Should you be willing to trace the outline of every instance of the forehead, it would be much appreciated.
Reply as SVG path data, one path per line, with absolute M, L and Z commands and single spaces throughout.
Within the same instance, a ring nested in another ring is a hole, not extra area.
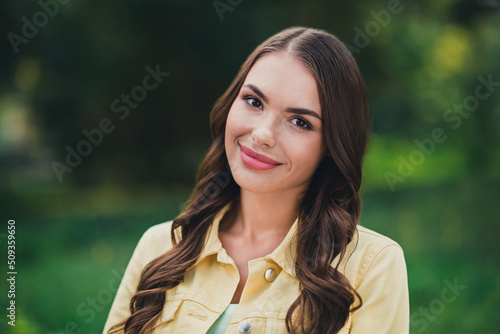
M 269 99 L 270 104 L 279 104 L 285 107 L 291 107 L 308 108 L 320 113 L 321 111 L 316 81 L 308 68 L 299 59 L 283 52 L 266 54 L 258 59 L 247 75 L 244 84 L 250 83 L 256 85 Z

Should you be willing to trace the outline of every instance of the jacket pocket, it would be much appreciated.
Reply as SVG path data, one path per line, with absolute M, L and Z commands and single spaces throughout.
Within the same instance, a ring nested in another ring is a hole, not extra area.
M 177 300 L 170 300 L 166 302 L 158 320 L 154 326 L 152 328 L 153 330 L 157 328 L 165 329 L 166 327 L 170 325 L 175 318 L 183 302 L 182 298 Z
M 286 322 L 285 318 L 269 317 L 262 317 L 259 319 L 264 319 L 264 326 L 262 324 L 259 326 L 263 326 L 257 333 L 274 334 L 282 334 L 280 333 L 286 334 L 288 333 L 286 329 Z M 351 318 L 350 315 L 344 326 L 336 333 L 341 334 L 349 334 L 351 330 Z M 295 316 L 292 316 L 292 323 L 297 321 Z
M 152 328 L 153 329 L 152 334 L 179 333 L 205 333 L 211 324 L 215 321 L 219 314 L 215 312 L 203 304 L 199 302 L 188 299 L 176 299 L 174 300 L 167 300 L 157 322 Z

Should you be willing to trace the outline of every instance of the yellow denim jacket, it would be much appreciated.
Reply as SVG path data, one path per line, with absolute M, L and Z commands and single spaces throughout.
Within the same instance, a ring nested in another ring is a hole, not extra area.
M 398 334 L 409 333 L 409 301 L 406 266 L 402 249 L 396 242 L 359 225 L 353 241 L 348 244 L 346 254 L 339 268 L 363 299 L 363 307 L 350 314 L 348 321 L 339 333 L 364 334 L 372 333 L 379 334 L 391 333 Z M 235 263 L 227 254 L 218 237 L 218 225 L 224 214 L 229 208 L 229 203 L 216 216 L 207 234 L 207 243 L 195 265 L 187 271 L 183 282 L 166 293 L 166 302 L 158 320 L 151 334 L 175 333 L 202 334 L 206 332 L 230 303 L 240 279 Z M 280 245 L 271 253 L 266 256 L 248 261 L 249 275 L 238 306 L 225 333 L 240 333 L 250 329 L 249 333 L 286 333 L 285 319 L 288 308 L 299 295 L 299 282 L 295 274 L 293 255 L 297 246 L 291 241 L 299 223 L 297 219 Z M 111 326 L 130 316 L 129 302 L 136 290 L 142 269 L 152 260 L 172 248 L 170 236 L 172 221 L 151 226 L 142 236 L 126 269 L 102 333 L 106 334 Z M 336 258 L 332 264 L 338 263 Z

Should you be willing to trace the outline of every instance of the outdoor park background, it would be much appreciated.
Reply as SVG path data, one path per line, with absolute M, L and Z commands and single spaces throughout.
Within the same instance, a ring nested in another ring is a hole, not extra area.
M 198 165 L 210 144 L 209 113 L 214 102 L 225 90 L 248 54 L 264 39 L 288 26 L 303 25 L 329 30 L 351 47 L 366 81 L 373 105 L 374 131 L 364 167 L 362 224 L 399 241 L 405 252 L 408 270 L 411 306 L 411 333 L 497 333 L 500 326 L 499 244 L 500 154 L 498 147 L 500 132 L 500 18 L 497 0 L 391 1 L 195 1 L 109 1 L 61 0 L 24 1 L 1 1 L 0 18 L 2 37 L 0 57 L 0 185 L 2 275 L 0 308 L 6 312 L 7 219 L 16 219 L 17 272 L 16 293 L 16 327 L 7 326 L 6 314 L 1 314 L 0 333 L 100 333 L 114 297 L 116 282 L 140 237 L 149 226 L 175 218 L 192 189 Z M 59 180 L 52 166 L 54 161 L 65 164 L 68 146 L 75 150 L 86 137 L 82 131 L 96 129 L 101 124 L 108 132 L 74 168 Z M 121 94 L 139 93 L 148 66 L 170 74 L 132 108 L 119 101 Z

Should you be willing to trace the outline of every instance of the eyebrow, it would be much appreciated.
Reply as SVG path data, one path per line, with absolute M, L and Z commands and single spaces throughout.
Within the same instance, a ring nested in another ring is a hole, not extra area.
M 303 108 L 290 108 L 290 107 L 285 109 L 286 112 L 290 113 L 294 113 L 304 115 L 308 115 L 316 118 L 322 121 L 322 118 L 315 112 L 309 109 Z M 252 84 L 245 84 L 244 87 L 248 87 L 250 89 L 257 95 L 266 103 L 268 103 L 268 99 L 265 95 L 259 88 Z

